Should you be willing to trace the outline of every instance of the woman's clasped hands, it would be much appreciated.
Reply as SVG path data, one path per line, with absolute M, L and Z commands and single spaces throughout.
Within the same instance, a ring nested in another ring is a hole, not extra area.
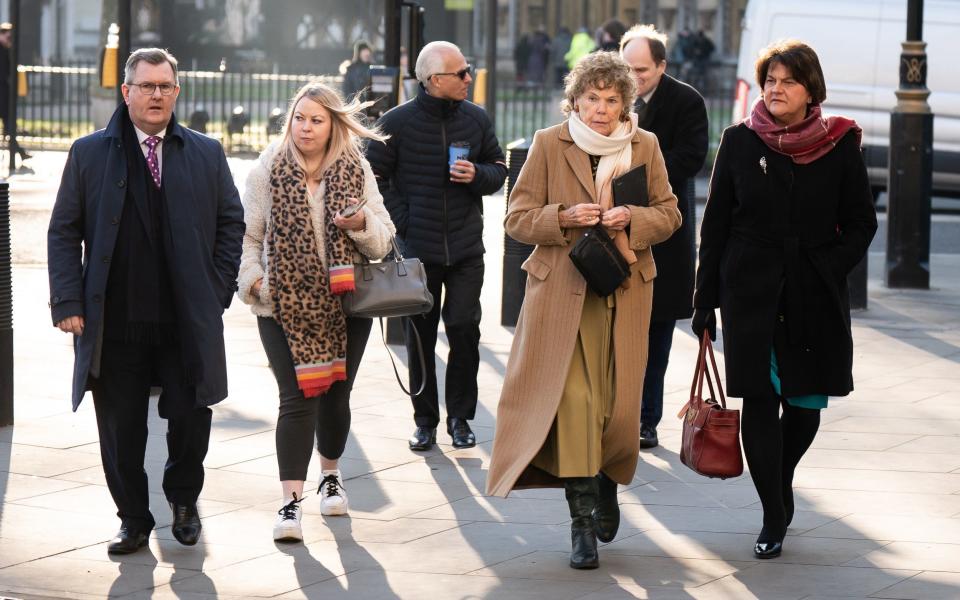
M 630 223 L 632 216 L 630 209 L 624 206 L 614 207 L 604 211 L 599 204 L 589 203 L 580 203 L 559 212 L 559 223 L 562 228 L 589 227 L 599 223 L 609 230 L 618 231 L 625 229 Z

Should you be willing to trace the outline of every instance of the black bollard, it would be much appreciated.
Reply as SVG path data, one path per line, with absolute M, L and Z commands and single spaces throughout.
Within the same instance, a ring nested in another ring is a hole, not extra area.
M 505 233 L 504 238 L 504 247 L 502 277 L 501 326 L 516 327 L 525 292 L 526 274 L 520 267 L 532 252 L 533 246 L 516 241 Z M 522 138 L 511 143 L 507 147 L 507 162 L 508 172 L 505 188 L 506 208 L 509 207 L 510 194 L 528 154 L 532 142 Z
M 13 344 L 11 255 L 10 232 L 9 186 L 6 181 L 0 181 L 0 427 L 12 425 L 14 421 L 13 388 L 14 365 Z

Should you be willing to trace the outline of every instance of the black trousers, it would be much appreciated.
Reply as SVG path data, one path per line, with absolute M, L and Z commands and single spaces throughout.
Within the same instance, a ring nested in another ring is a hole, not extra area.
M 148 478 L 143 466 L 148 436 L 149 389 L 157 382 L 162 388 L 159 403 L 159 415 L 167 420 L 166 438 L 168 451 L 162 486 L 167 499 L 177 504 L 191 504 L 197 501 L 204 482 L 203 461 L 208 450 L 212 413 L 208 407 L 195 407 L 195 388 L 184 384 L 180 351 L 177 345 L 153 345 L 104 340 L 102 349 L 100 377 L 90 378 L 99 433 L 101 456 L 107 483 L 123 525 L 145 531 L 151 530 L 156 523 L 149 509 Z
M 641 409 L 641 424 L 647 426 L 656 428 L 662 418 L 663 408 L 664 382 L 673 340 L 673 334 L 676 324 L 676 320 L 650 322 L 649 332 L 648 357 L 644 379 Z
M 447 361 L 445 384 L 446 409 L 448 418 L 474 419 L 478 395 L 477 384 L 481 312 L 480 296 L 484 274 L 483 256 L 465 260 L 452 266 L 436 265 L 425 265 L 429 289 L 435 300 L 433 308 L 429 313 L 411 318 L 407 321 L 417 330 L 422 341 L 426 373 L 426 383 L 423 393 L 413 398 L 414 418 L 416 426 L 434 428 L 439 424 L 439 401 L 435 351 L 439 321 L 442 316 L 450 350 Z M 407 331 L 407 343 L 410 390 L 415 391 L 420 388 L 421 368 L 412 333 Z
M 329 459 L 339 459 L 345 448 L 351 424 L 350 395 L 372 325 L 372 319 L 347 318 L 346 380 L 335 382 L 325 394 L 306 399 L 297 384 L 293 359 L 283 329 L 273 317 L 259 317 L 257 321 L 261 339 L 270 365 L 278 384 L 279 394 L 279 411 L 276 432 L 276 442 L 280 481 L 305 481 L 315 439 L 320 455 Z

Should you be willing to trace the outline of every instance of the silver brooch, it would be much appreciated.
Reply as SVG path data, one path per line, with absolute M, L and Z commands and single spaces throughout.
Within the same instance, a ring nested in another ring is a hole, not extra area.
M 765 176 L 767 173 L 767 164 L 766 157 L 762 156 L 759 161 L 759 164 Z

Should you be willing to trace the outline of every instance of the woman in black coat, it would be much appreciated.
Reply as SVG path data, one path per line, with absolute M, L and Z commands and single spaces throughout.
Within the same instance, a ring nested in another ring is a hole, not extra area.
M 716 158 L 702 224 L 692 327 L 699 338 L 705 330 L 715 339 L 715 307 L 721 310 L 728 394 L 743 398 L 742 437 L 745 455 L 763 507 L 763 527 L 753 551 L 758 558 L 777 557 L 794 511 L 792 484 L 794 470 L 816 434 L 827 396 L 846 396 L 852 389 L 852 342 L 846 276 L 866 253 L 878 225 L 860 147 L 861 131 L 854 121 L 840 117 L 823 117 L 819 108 L 827 93 L 816 52 L 801 42 L 790 40 L 773 44 L 763 51 L 756 64 L 756 75 L 763 92 L 746 120 L 725 130 Z

